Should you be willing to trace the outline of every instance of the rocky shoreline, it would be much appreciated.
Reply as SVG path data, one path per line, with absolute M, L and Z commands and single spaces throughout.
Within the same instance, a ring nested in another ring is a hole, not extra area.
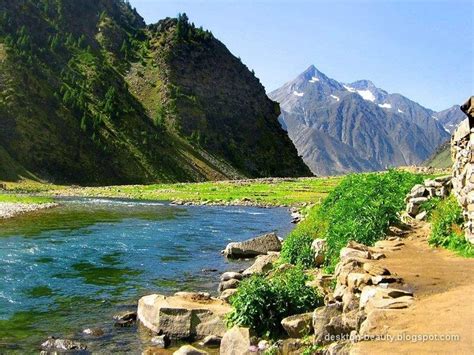
M 6 219 L 10 218 L 27 213 L 35 212 L 36 211 L 56 207 L 60 204 L 56 203 L 18 203 L 4 202 L 0 202 L 0 219 Z

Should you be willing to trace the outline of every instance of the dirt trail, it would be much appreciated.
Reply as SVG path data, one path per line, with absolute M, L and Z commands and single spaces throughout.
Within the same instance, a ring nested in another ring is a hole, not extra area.
M 426 223 L 419 223 L 402 242 L 406 243 L 401 250 L 386 253 L 387 258 L 379 261 L 380 264 L 386 266 L 391 272 L 401 276 L 413 291 L 415 298 L 415 302 L 409 309 L 388 311 L 385 319 L 377 325 L 376 333 L 396 336 L 403 333 L 410 335 L 455 335 L 461 338 L 457 341 L 423 341 L 400 340 L 392 342 L 386 341 L 364 341 L 353 345 L 351 354 L 474 354 L 474 259 L 462 258 L 447 250 L 430 248 L 427 241 L 430 230 L 430 225 Z

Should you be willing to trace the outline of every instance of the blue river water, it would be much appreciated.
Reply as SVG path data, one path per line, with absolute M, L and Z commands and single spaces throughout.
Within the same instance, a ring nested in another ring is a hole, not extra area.
M 247 207 L 187 206 L 172 206 L 166 203 L 103 199 L 63 199 L 60 207 L 0 222 L 0 352 L 27 353 L 37 351 L 42 341 L 50 335 L 73 338 L 86 342 L 91 350 L 110 352 L 141 352 L 147 341 L 137 328 L 117 329 L 113 327 L 113 315 L 122 310 L 135 309 L 138 297 L 151 293 L 169 294 L 182 290 L 205 291 L 215 294 L 220 273 L 229 270 L 239 270 L 249 265 L 250 261 L 229 261 L 219 253 L 231 241 L 239 241 L 274 230 L 278 235 L 285 236 L 292 228 L 288 211 L 281 208 L 266 209 Z M 100 326 L 105 332 L 105 336 L 98 339 L 83 339 L 82 329 Z

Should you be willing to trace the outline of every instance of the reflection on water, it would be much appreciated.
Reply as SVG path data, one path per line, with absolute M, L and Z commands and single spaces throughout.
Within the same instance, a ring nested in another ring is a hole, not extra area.
M 219 272 L 244 268 L 249 262 L 228 261 L 219 254 L 228 242 L 242 240 L 264 232 L 275 230 L 283 236 L 292 228 L 287 210 L 232 207 L 176 207 L 161 203 L 141 203 L 137 201 L 82 199 L 63 201 L 63 207 L 0 222 L 0 351 L 35 352 L 43 339 L 49 335 L 72 337 L 85 341 L 91 350 L 141 352 L 148 338 L 137 336 L 136 328 L 113 329 L 112 315 L 122 309 L 135 308 L 139 297 L 150 292 L 171 293 L 182 290 L 210 291 L 215 294 Z M 102 327 L 107 334 L 98 340 L 82 339 L 81 330 L 91 327 Z

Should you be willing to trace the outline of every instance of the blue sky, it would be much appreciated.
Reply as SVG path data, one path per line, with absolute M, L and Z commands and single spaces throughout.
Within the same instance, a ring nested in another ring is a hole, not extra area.
M 339 81 L 350 82 L 360 79 L 368 79 L 387 91 L 400 93 L 425 106 L 438 111 L 463 102 L 474 93 L 474 4 L 473 0 L 417 0 L 329 0 L 321 1 L 285 0 L 129 0 L 147 22 L 152 23 L 167 16 L 174 17 L 180 12 L 186 12 L 192 22 L 209 30 L 250 68 L 254 71 L 269 92 L 295 77 L 312 64 L 327 75 Z

